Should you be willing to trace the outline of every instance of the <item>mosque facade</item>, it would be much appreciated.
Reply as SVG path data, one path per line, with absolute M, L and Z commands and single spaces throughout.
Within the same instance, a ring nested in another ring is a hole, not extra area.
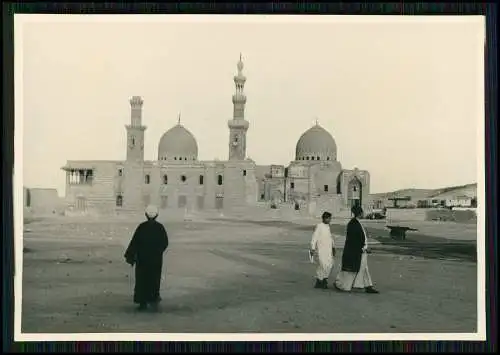
M 95 213 L 121 213 L 143 211 L 146 205 L 155 204 L 162 210 L 181 210 L 190 211 L 213 210 L 230 210 L 260 205 L 288 206 L 314 214 L 326 209 L 337 215 L 345 213 L 354 204 L 368 207 L 370 177 L 368 171 L 355 169 L 345 171 L 337 159 L 337 147 L 333 136 L 318 124 L 305 131 L 296 143 L 295 160 L 288 165 L 258 165 L 247 157 L 247 132 L 250 126 L 245 117 L 246 96 L 244 90 L 246 78 L 243 74 L 243 63 L 241 57 L 237 65 L 238 73 L 234 76 L 235 92 L 232 97 L 233 107 L 233 118 L 228 121 L 228 161 L 198 161 L 198 144 L 192 133 L 178 121 L 177 125 L 166 131 L 159 141 L 157 158 L 153 160 L 146 160 L 144 154 L 144 135 L 147 127 L 143 124 L 142 110 L 143 100 L 137 95 L 130 99 L 131 115 L 130 124 L 126 125 L 127 144 L 126 149 L 126 159 L 122 161 L 96 160 L 90 161 L 68 161 L 63 168 L 66 174 L 65 207 L 68 213 L 86 214 Z

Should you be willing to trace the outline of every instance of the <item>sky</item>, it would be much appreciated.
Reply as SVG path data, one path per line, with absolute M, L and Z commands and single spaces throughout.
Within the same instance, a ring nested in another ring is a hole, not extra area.
M 371 176 L 371 193 L 384 192 L 404 188 L 434 188 L 471 183 L 478 181 L 478 139 L 483 135 L 480 120 L 484 120 L 484 18 L 473 16 L 420 17 L 400 16 L 132 16 L 24 15 L 21 19 L 16 14 L 15 41 L 16 82 L 16 138 L 22 130 L 23 181 L 26 187 L 56 188 L 64 195 L 65 174 L 60 168 L 69 160 L 124 160 L 126 150 L 126 126 L 130 121 L 130 97 L 137 95 L 144 99 L 143 122 L 146 126 L 145 159 L 156 160 L 159 139 L 163 133 L 176 124 L 179 111 L 184 125 L 196 136 L 200 160 L 227 159 L 229 133 L 226 121 L 232 118 L 233 78 L 240 52 L 243 56 L 247 101 L 245 115 L 250 124 L 247 136 L 247 155 L 260 165 L 287 164 L 294 159 L 296 141 L 316 121 L 331 133 L 338 145 L 338 159 L 344 168 L 368 170 Z

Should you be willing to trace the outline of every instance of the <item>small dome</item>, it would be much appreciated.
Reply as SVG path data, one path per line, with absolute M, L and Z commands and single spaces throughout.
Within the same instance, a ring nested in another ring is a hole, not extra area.
M 337 157 L 337 148 L 336 143 L 332 135 L 318 124 L 304 132 L 299 139 L 296 146 L 296 160 L 309 160 L 336 161 Z
M 158 154 L 158 160 L 163 161 L 161 160 L 175 161 L 179 160 L 184 161 L 190 161 L 197 160 L 198 156 L 198 147 L 197 142 L 193 134 L 180 124 L 177 125 L 165 132 L 161 138 L 159 143 Z

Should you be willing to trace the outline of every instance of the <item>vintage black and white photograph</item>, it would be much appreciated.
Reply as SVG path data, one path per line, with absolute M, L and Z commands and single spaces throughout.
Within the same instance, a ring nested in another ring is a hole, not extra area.
M 15 340 L 477 340 L 485 339 L 484 228 L 484 68 L 485 22 L 482 16 L 391 16 L 15 15 L 15 185 L 16 263 Z

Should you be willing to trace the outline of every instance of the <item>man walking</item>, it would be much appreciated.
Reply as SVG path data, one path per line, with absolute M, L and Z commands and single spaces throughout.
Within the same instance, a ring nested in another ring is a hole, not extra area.
M 124 255 L 127 263 L 135 267 L 135 274 L 134 303 L 139 304 L 139 310 L 145 310 L 148 304 L 157 305 L 161 299 L 159 294 L 163 259 L 163 254 L 168 246 L 168 235 L 163 225 L 156 221 L 158 214 L 158 210 L 156 206 L 149 205 L 146 209 L 145 213 L 147 220 L 139 225 L 135 231 L 131 241 Z
M 333 265 L 333 258 L 335 254 L 334 244 L 331 233 L 330 224 L 332 215 L 328 212 L 324 212 L 322 215 L 322 222 L 316 225 L 312 238 L 310 248 L 310 254 L 312 257 L 316 256 L 317 267 L 316 274 L 316 283 L 314 287 L 324 289 L 328 288 L 328 278 L 331 272 Z
M 351 210 L 354 216 L 347 225 L 346 239 L 342 257 L 342 266 L 341 270 L 338 274 L 335 283 L 335 287 L 341 291 L 351 291 L 352 288 L 363 289 L 368 293 L 374 294 L 379 293 L 373 286 L 372 280 L 369 271 L 367 261 L 367 237 L 366 230 L 358 219 L 364 214 L 362 209 L 359 205 L 354 205 Z

